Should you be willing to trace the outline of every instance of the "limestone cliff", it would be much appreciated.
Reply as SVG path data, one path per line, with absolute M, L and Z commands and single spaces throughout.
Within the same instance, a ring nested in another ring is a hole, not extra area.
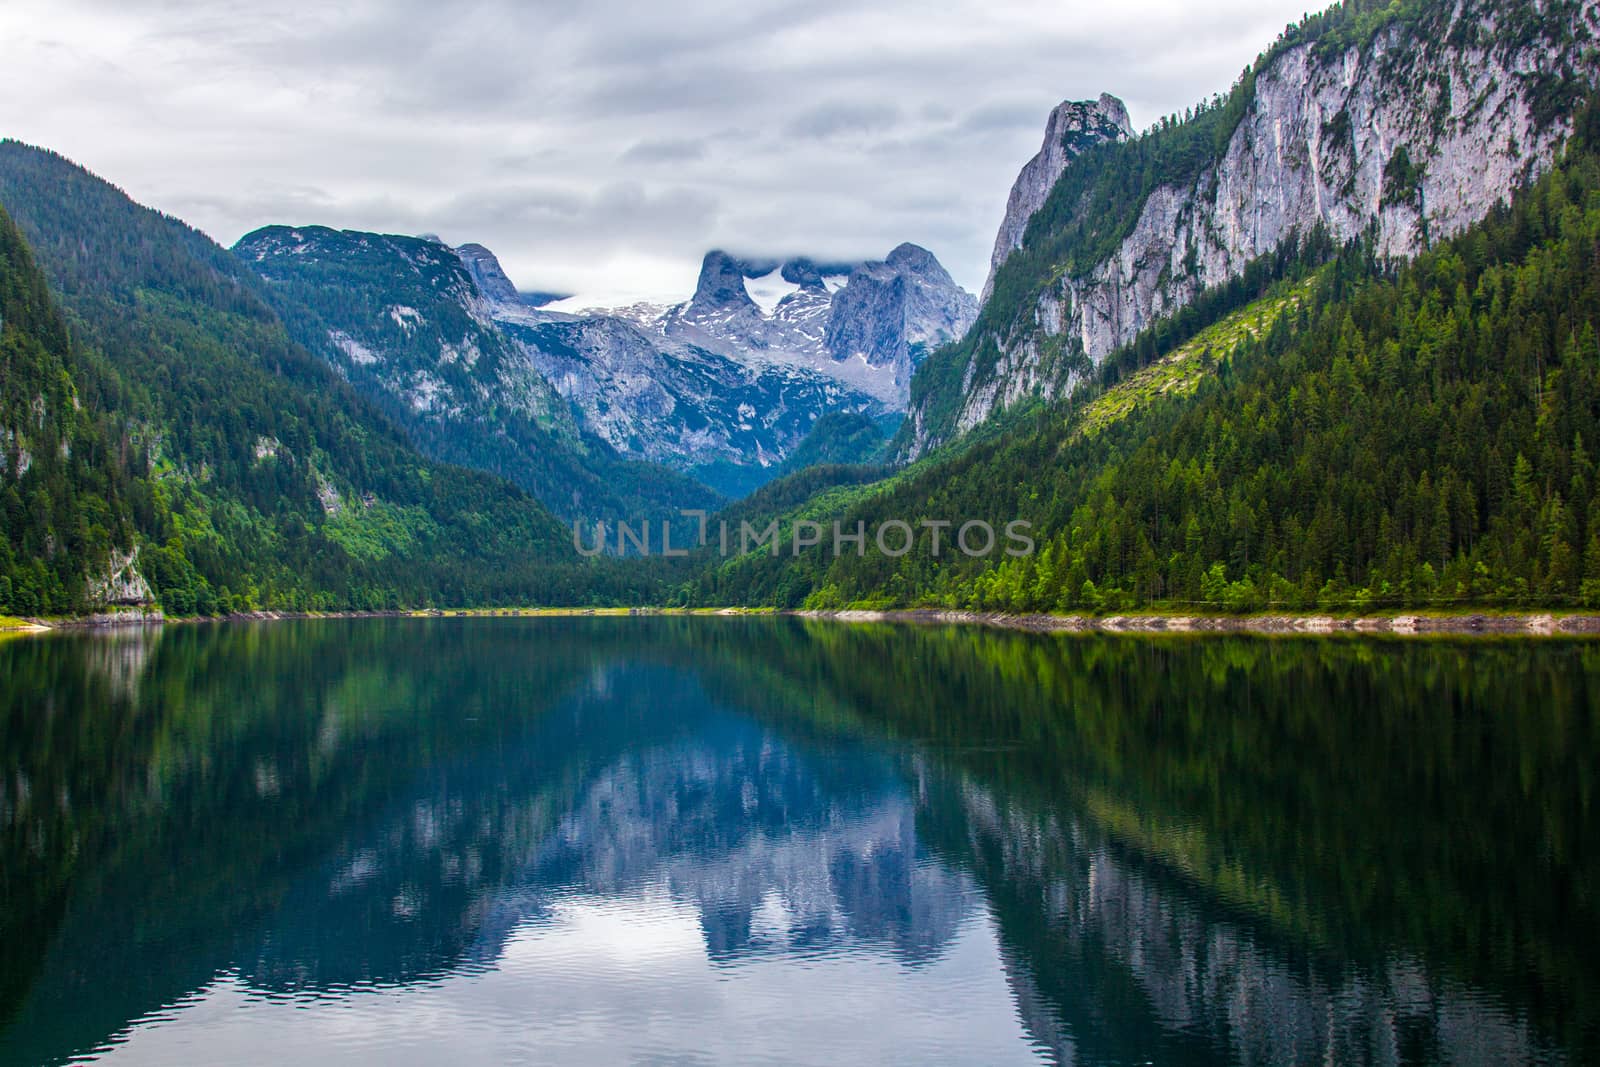
M 1162 129 L 1096 154 L 1055 151 L 1052 139 L 1020 176 L 999 238 L 985 306 L 965 344 L 945 356 L 936 387 L 914 389 L 907 451 L 917 455 L 1026 397 L 1058 397 L 1090 366 L 1289 239 L 1322 226 L 1340 243 L 1370 234 L 1380 255 L 1406 258 L 1482 219 L 1497 204 L 1548 167 L 1570 129 L 1574 108 L 1597 85 L 1600 0 L 1459 0 L 1455 4 L 1412 2 L 1349 17 L 1340 34 L 1290 33 L 1263 57 L 1235 91 L 1244 102 L 1237 123 L 1210 158 L 1178 180 L 1158 184 L 1138 199 L 1110 252 L 1084 269 L 1064 261 L 1032 262 L 1013 250 L 1051 235 L 1027 229 L 1035 213 L 1066 221 L 1097 208 L 1087 193 L 1076 203 L 1044 205 L 1074 183 L 1061 181 L 1074 167 L 1146 165 Z M 1059 108 L 1050 121 L 1052 132 L 1078 128 Z M 1054 189 L 1041 197 L 1041 183 L 1054 171 Z

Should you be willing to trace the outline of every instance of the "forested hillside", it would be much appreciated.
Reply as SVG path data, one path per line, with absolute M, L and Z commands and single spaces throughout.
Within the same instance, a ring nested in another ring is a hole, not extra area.
M 883 464 L 887 462 L 887 440 L 884 429 L 887 424 L 891 430 L 898 421 L 898 417 L 878 418 L 855 412 L 829 411 L 819 417 L 806 437 L 785 460 L 782 469 L 787 475 L 820 464 Z
M 78 366 L 65 325 L 20 233 L 4 210 L 0 208 L 0 524 L 0 613 L 66 612 L 90 596 L 89 583 L 107 578 L 114 551 L 125 556 L 133 545 L 126 470 L 108 450 L 106 428 L 99 413 L 105 398 L 80 393 L 78 379 L 95 380 Z
M 125 485 L 139 548 L 137 564 L 167 612 L 186 614 L 257 608 L 368 608 L 426 604 L 579 602 L 641 597 L 637 576 L 604 561 L 580 561 L 571 550 L 571 535 L 528 495 L 496 478 L 426 461 L 385 417 L 357 397 L 327 366 L 293 343 L 259 292 L 260 282 L 231 255 L 182 223 L 140 207 L 113 187 L 54 154 L 11 141 L 0 143 L 0 203 L 11 213 L 61 300 L 67 332 L 36 310 L 48 359 L 26 358 L 62 397 L 74 388 L 110 445 L 84 448 L 78 484 Z M 110 504 L 86 503 L 82 492 L 55 502 L 47 489 L 63 477 L 43 466 L 6 499 L 19 498 L 18 520 L 7 509 L 7 533 L 37 589 L 40 563 L 57 577 L 36 601 L 8 603 L 10 610 L 65 611 L 94 606 L 78 576 L 100 565 L 99 554 L 133 539 L 114 512 L 122 492 L 94 493 Z M 75 359 L 72 382 L 59 381 L 69 332 Z
M 1188 389 L 1139 397 L 1114 419 L 1086 422 L 1089 393 L 1037 413 L 1032 424 L 887 484 L 840 516 L 846 528 L 893 519 L 1032 521 L 1041 550 L 1029 558 L 985 561 L 921 547 L 903 558 L 808 555 L 795 562 L 758 555 L 715 567 L 687 590 L 689 600 L 823 606 L 933 604 L 1004 610 L 1359 608 L 1383 606 L 1600 605 L 1600 500 L 1595 463 L 1600 417 L 1600 111 L 1588 107 L 1558 168 L 1484 223 L 1398 269 L 1377 258 L 1364 241 L 1343 249 L 1259 334 L 1242 331 L 1236 347 L 1207 354 L 1212 368 Z M 1131 350 L 1110 361 L 1107 380 L 1143 361 Z M 1269 303 L 1285 300 L 1285 287 L 1262 285 Z

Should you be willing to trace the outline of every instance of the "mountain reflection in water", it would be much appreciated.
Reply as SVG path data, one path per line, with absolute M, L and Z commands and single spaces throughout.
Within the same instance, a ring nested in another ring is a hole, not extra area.
M 54 637 L 0 644 L 0 851 L 0 1062 L 227 1062 L 1082 1062 L 1586 1062 L 1599 1050 L 1591 772 L 1600 749 L 1590 646 L 1078 638 L 756 619 L 331 620 Z

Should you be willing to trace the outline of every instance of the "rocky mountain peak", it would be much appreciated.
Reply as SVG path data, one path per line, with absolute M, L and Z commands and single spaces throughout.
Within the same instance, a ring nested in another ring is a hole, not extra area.
M 919 274 L 941 274 L 947 278 L 948 274 L 930 251 L 912 243 L 902 243 L 890 252 L 885 261 L 888 266 L 900 272 Z
M 1095 101 L 1064 101 L 1053 110 L 1047 122 L 1046 138 L 1040 153 L 1048 153 L 1056 145 L 1069 160 L 1096 144 L 1130 138 L 1132 131 L 1126 107 L 1120 99 L 1108 93 L 1104 93 Z
M 1109 94 L 1102 94 L 1096 101 L 1064 101 L 1053 109 L 1047 121 L 1044 140 L 1040 150 L 1022 169 L 1011 190 L 991 258 L 991 266 L 980 300 L 986 301 L 992 291 L 995 273 L 1012 251 L 1020 247 L 1029 220 L 1042 207 L 1050 192 L 1072 160 L 1096 144 L 1130 139 L 1132 131 L 1126 107 L 1120 99 Z
M 504 271 L 494 253 L 480 244 L 469 243 L 453 249 L 483 297 L 494 304 L 518 304 L 521 300 L 518 291 Z
M 959 287 L 930 251 L 907 242 L 893 249 L 883 262 L 863 263 L 850 274 L 848 283 L 834 295 L 823 340 L 826 351 L 835 362 L 859 360 L 867 366 L 889 370 L 896 400 L 903 404 L 912 371 L 923 355 L 937 345 L 960 338 L 976 316 L 976 301 Z
M 722 250 L 712 250 L 705 255 L 689 310 L 694 313 L 724 312 L 745 310 L 759 314 L 756 304 L 750 297 L 744 285 L 745 269 L 741 262 Z

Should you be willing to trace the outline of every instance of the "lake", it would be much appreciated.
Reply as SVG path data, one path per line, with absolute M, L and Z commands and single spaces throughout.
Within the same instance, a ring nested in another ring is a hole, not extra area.
M 774 618 L 339 620 L 190 626 L 12 639 L 0 649 L 0 1063 L 237 1064 L 965 1063 L 1600 1063 L 1600 643 L 1042 635 L 969 628 L 868 626 Z

